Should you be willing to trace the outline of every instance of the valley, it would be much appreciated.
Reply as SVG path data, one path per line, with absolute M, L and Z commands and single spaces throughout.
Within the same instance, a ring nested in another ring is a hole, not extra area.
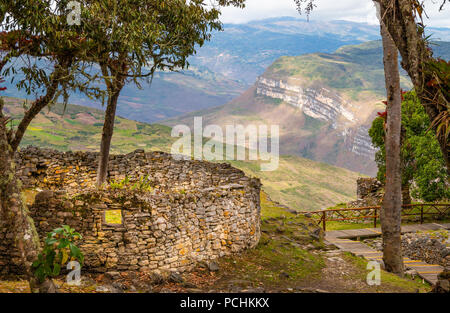
M 172 294 L 173 300 L 162 299 L 163 308 L 175 311 L 190 309 L 246 309 L 257 307 L 280 311 L 280 304 L 290 306 L 289 301 L 272 299 L 274 293 L 450 293 L 449 168 L 447 149 L 450 58 L 450 28 L 432 28 L 423 20 L 432 18 L 431 26 L 450 25 L 435 17 L 421 1 L 350 1 L 320 3 L 315 0 L 278 1 L 260 0 L 126 1 L 39 1 L 5 1 L 0 6 L 1 25 L 0 46 L 0 293 L 117 293 Z M 235 10 L 245 12 L 245 20 L 228 15 Z M 223 298 L 222 294 L 259 294 L 255 297 L 235 295 Z M 440 14 L 448 1 L 441 0 Z M 299 294 L 291 300 L 298 304 Z
M 356 195 L 356 181 L 358 173 L 339 168 L 323 163 L 316 162 L 296 156 L 280 156 L 280 167 L 275 172 L 260 172 L 257 161 L 229 161 L 232 165 L 242 170 L 247 174 L 261 179 L 265 189 L 272 198 L 282 204 L 298 210 L 315 210 L 331 206 L 338 202 L 352 201 Z M 30 126 L 23 140 L 22 147 L 30 145 L 64 151 L 99 151 L 102 128 L 103 112 L 99 110 L 81 106 L 68 104 L 66 108 L 61 104 L 57 104 L 40 113 Z M 171 137 L 171 128 L 167 126 L 156 124 L 151 125 L 117 117 L 111 151 L 116 154 L 122 154 L 129 153 L 137 149 L 143 149 L 147 151 L 157 151 L 170 152 L 171 145 L 177 138 Z M 7 112 L 13 117 L 12 123 L 23 114 L 23 100 L 15 98 L 5 98 Z M 332 180 L 333 177 L 339 177 L 339 180 Z
M 246 126 L 252 124 L 280 125 L 280 154 L 295 155 L 330 164 L 368 175 L 375 175 L 377 169 L 374 160 L 375 150 L 372 146 L 368 131 L 377 113 L 386 110 L 381 101 L 385 99 L 381 41 L 371 41 L 364 44 L 344 46 L 331 53 L 316 53 L 297 56 L 283 56 L 278 59 L 259 77 L 254 85 L 237 98 L 225 105 L 195 112 L 162 122 L 170 126 L 181 124 L 192 125 L 194 116 L 202 116 L 206 124 L 216 124 L 221 126 L 231 124 L 240 124 Z M 448 42 L 441 42 L 436 48 L 436 54 L 448 57 Z M 401 83 L 403 89 L 408 90 L 413 86 L 403 72 Z

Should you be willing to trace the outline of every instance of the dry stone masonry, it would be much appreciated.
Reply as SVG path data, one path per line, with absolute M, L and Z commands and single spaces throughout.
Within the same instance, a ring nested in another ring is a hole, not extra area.
M 118 180 L 129 177 L 132 182 L 146 175 L 151 178 L 152 192 L 127 189 L 94 189 L 98 153 L 85 152 L 60 152 L 52 150 L 44 150 L 31 147 L 20 151 L 17 156 L 18 173 L 26 188 L 40 188 L 45 190 L 36 195 L 34 203 L 29 209 L 41 239 L 48 232 L 62 225 L 70 225 L 83 235 L 83 239 L 77 243 L 85 255 L 85 264 L 82 270 L 96 272 L 144 271 L 161 270 L 181 272 L 189 270 L 199 261 L 206 261 L 254 247 L 260 239 L 260 180 L 246 177 L 243 172 L 228 165 L 197 161 L 173 159 L 171 155 L 160 152 L 145 153 L 142 149 L 126 155 L 115 155 L 110 157 L 109 178 Z M 17 253 L 13 247 L 12 238 L 0 221 L 0 274 L 19 274 Z M 104 215 L 110 210 L 120 211 L 122 218 L 121 224 L 107 224 Z
M 384 187 L 382 183 L 375 178 L 371 178 L 359 177 L 357 180 L 357 200 L 348 203 L 346 207 L 353 208 L 373 206 L 377 206 L 381 205 L 382 200 L 384 193 Z

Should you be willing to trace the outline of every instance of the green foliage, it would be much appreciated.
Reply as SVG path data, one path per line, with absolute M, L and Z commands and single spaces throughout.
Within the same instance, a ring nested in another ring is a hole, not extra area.
M 0 4 L 0 21 L 3 30 L 0 34 L 0 47 L 3 52 L 1 73 L 17 85 L 18 90 L 23 90 L 29 95 L 38 95 L 44 93 L 50 89 L 57 89 L 56 93 L 46 100 L 50 105 L 53 100 L 62 95 L 66 104 L 71 91 L 79 91 L 86 94 L 90 98 L 98 98 L 103 97 L 103 91 L 97 86 L 89 84 L 98 77 L 92 76 L 81 61 L 92 48 L 92 44 L 85 40 L 80 29 L 67 24 L 68 0 L 43 1 L 39 0 L 3 0 Z
M 375 147 L 379 149 L 376 153 L 375 158 L 376 164 L 377 162 L 378 168 L 377 179 L 382 182 L 386 181 L 385 180 L 386 168 L 386 162 L 385 164 L 386 156 L 384 139 L 385 133 L 384 127 L 385 121 L 383 117 L 378 117 L 373 121 L 372 126 L 369 130 L 369 135 L 372 139 L 372 143 Z
M 182 69 L 189 65 L 187 58 L 196 52 L 196 48 L 203 45 L 211 36 L 212 30 L 222 30 L 222 25 L 219 20 L 220 12 L 220 6 L 233 6 L 242 7 L 245 0 L 224 0 L 212 1 L 212 5 L 207 5 L 205 0 L 188 1 L 180 0 L 85 0 L 78 0 L 81 4 L 81 25 L 76 27 L 79 34 L 86 46 L 77 56 L 83 61 L 89 63 L 98 63 L 110 97 L 113 90 L 121 90 L 120 85 L 126 81 L 118 83 L 114 81 L 131 80 L 140 88 L 139 79 L 152 77 L 156 70 L 166 70 L 170 71 Z
M 131 188 L 133 190 L 138 190 L 142 191 L 151 192 L 153 188 L 152 189 L 151 182 L 149 175 L 145 175 L 144 177 L 140 177 L 138 181 L 136 183 L 135 182 Z
M 34 274 L 39 281 L 42 282 L 49 277 L 54 277 L 59 275 L 62 267 L 69 261 L 77 260 L 82 265 L 84 261 L 84 256 L 79 248 L 73 243 L 77 240 L 82 238 L 82 236 L 72 228 L 64 224 L 61 228 L 54 229 L 52 232 L 48 233 L 43 250 L 38 256 L 38 259 L 31 265 L 35 269 Z
M 142 191 L 147 192 L 151 192 L 153 189 L 152 185 L 151 187 L 152 182 L 149 176 L 150 175 L 146 175 L 141 177 L 135 183 L 131 182 L 129 177 L 127 175 L 124 179 L 120 180 L 112 180 L 110 183 L 110 188 L 113 190 L 119 190 L 126 189 Z
M 435 107 L 440 108 L 440 113 L 432 122 L 432 127 L 435 129 L 438 136 L 448 144 L 448 140 L 450 132 L 450 123 L 449 104 L 448 99 L 450 99 L 450 62 L 439 58 L 437 60 L 433 60 L 426 63 L 426 72 L 431 78 L 426 84 L 429 88 L 433 88 L 436 90 L 436 94 L 431 101 L 431 102 Z
M 402 177 L 403 183 L 410 183 L 412 187 L 412 195 L 416 198 L 426 201 L 433 201 L 450 198 L 450 192 L 448 186 L 448 176 L 446 171 L 445 162 L 436 137 L 430 129 L 431 124 L 429 118 L 414 92 L 409 92 L 404 95 L 404 100 L 402 104 Z M 378 179 L 383 182 L 385 178 L 386 171 L 384 138 L 385 134 L 383 118 L 377 117 L 373 122 L 369 134 L 375 147 L 380 149 L 377 153 L 375 159 L 378 165 Z
M 130 181 L 128 176 L 125 177 L 125 178 L 121 180 L 117 180 L 115 179 L 110 182 L 110 188 L 113 190 L 120 189 L 118 190 L 124 189 L 128 186 L 130 185 Z

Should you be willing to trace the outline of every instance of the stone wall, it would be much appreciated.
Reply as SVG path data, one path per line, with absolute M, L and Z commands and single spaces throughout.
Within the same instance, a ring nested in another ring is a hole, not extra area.
M 97 272 L 138 270 L 143 271 L 160 269 L 181 272 L 191 269 L 199 260 L 210 260 L 256 246 L 260 237 L 260 180 L 246 177 L 243 172 L 229 165 L 187 160 L 175 160 L 168 154 L 157 152 L 146 153 L 139 151 L 126 155 L 111 156 L 109 177 L 119 179 L 129 175 L 131 181 L 148 174 L 154 187 L 151 193 L 129 189 L 101 190 L 92 187 L 95 182 L 97 153 L 63 152 L 29 148 L 21 151 L 17 157 L 18 173 L 27 188 L 36 187 L 47 189 L 37 194 L 34 204 L 29 209 L 41 238 L 48 232 L 62 225 L 70 225 L 84 236 L 78 243 L 86 258 L 83 270 Z M 17 253 L 13 247 L 12 239 L 0 222 L 0 274 L 17 273 L 22 272 L 17 266 Z M 105 212 L 109 210 L 121 210 L 122 224 L 106 224 Z
M 349 203 L 347 207 L 354 207 L 352 208 L 360 207 L 373 206 L 377 206 L 381 205 L 384 195 L 384 184 L 380 182 L 377 178 L 367 178 L 361 177 L 357 179 L 357 200 Z M 412 201 L 410 193 L 410 189 L 408 185 L 404 185 L 402 188 L 402 204 L 411 204 Z
M 171 190 L 175 188 L 204 188 L 234 183 L 247 185 L 251 179 L 245 176 L 243 172 L 225 163 L 220 164 L 193 160 L 176 160 L 169 154 L 161 152 L 150 152 L 146 153 L 141 149 L 126 155 L 110 155 L 108 175 L 110 180 L 119 180 L 127 176 L 133 181 L 148 174 L 152 181 L 152 185 L 159 189 L 166 190 Z M 54 150 L 29 147 L 17 153 L 16 161 L 18 174 L 24 184 L 24 188 L 31 188 L 38 187 L 42 189 L 58 190 L 63 189 L 75 191 L 94 186 L 96 179 L 98 153 L 88 152 L 62 152 Z
M 382 183 L 375 178 L 367 178 L 361 177 L 357 179 L 357 200 L 348 203 L 346 207 L 353 208 L 373 206 L 377 206 L 381 205 L 381 203 L 384 193 L 384 187 Z

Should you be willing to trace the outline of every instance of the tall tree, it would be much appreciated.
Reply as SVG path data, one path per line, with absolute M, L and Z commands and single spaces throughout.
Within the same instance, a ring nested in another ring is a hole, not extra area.
M 380 24 L 380 28 L 383 44 L 384 64 L 387 95 L 387 115 L 385 147 L 386 153 L 386 182 L 385 193 L 382 206 L 381 215 L 383 246 L 383 260 L 387 270 L 403 276 L 403 260 L 401 250 L 401 217 L 402 195 L 401 154 L 401 96 L 400 79 L 398 65 L 398 52 L 396 47 L 381 16 L 386 12 L 381 9 Z M 298 9 L 301 14 L 302 5 L 306 3 L 305 9 L 308 16 L 315 6 L 313 0 L 295 0 Z M 403 0 L 406 2 L 411 0 Z
M 140 82 L 145 78 L 149 83 L 156 70 L 169 71 L 183 69 L 189 65 L 187 58 L 196 52 L 196 46 L 201 46 L 205 41 L 210 39 L 212 30 L 220 30 L 222 26 L 219 20 L 221 6 L 233 5 L 239 7 L 243 7 L 245 0 L 219 0 L 210 5 L 210 1 L 200 0 L 193 1 L 175 0 L 107 0 L 102 2 L 83 1 L 83 10 L 81 23 L 89 25 L 88 39 L 96 43 L 98 49 L 92 49 L 86 57 L 88 61 L 97 63 L 102 73 L 108 96 L 103 130 L 100 149 L 100 155 L 97 176 L 97 184 L 101 185 L 106 181 L 110 149 L 118 100 L 121 92 L 126 83 L 133 82 L 140 88 Z
M 58 86 L 67 67 L 60 65 L 55 65 L 55 68 L 49 79 L 49 85 L 45 94 L 34 101 L 26 112 L 17 129 L 8 129 L 8 124 L 9 118 L 3 113 L 4 105 L 4 100 L 0 97 L 0 207 L 0 211 L 2 220 L 7 221 L 6 225 L 14 235 L 16 247 L 20 254 L 23 269 L 30 282 L 33 288 L 33 276 L 31 272 L 31 265 L 37 256 L 40 248 L 39 239 L 34 226 L 33 220 L 29 218 L 27 209 L 21 195 L 21 185 L 16 175 L 14 159 L 15 153 L 28 126 L 36 115 L 49 103 L 53 100 L 57 92 Z M 6 63 L 4 59 L 2 63 Z
M 29 94 L 38 94 L 36 98 L 25 111 L 17 127 L 8 127 L 9 118 L 4 110 L 4 100 L 0 98 L 0 212 L 2 220 L 5 221 L 9 232 L 14 235 L 15 246 L 18 250 L 24 272 L 28 278 L 33 292 L 37 286 L 31 271 L 31 264 L 35 260 L 40 248 L 39 238 L 21 195 L 21 184 L 16 175 L 14 159 L 17 150 L 28 126 L 41 110 L 54 101 L 62 94 L 67 97 L 67 90 L 74 88 L 86 91 L 85 87 L 74 83 L 74 69 L 78 68 L 73 59 L 80 47 L 80 41 L 77 33 L 66 29 L 65 16 L 55 12 L 49 1 L 31 0 L 4 0 L 0 5 L 0 27 L 2 31 L 0 35 L 0 73 L 6 77 L 22 76 L 16 84 L 19 89 L 23 88 Z
M 424 14 L 424 3 L 417 0 L 374 0 L 380 4 L 381 10 L 381 16 L 384 23 L 402 57 L 402 66 L 408 74 L 412 81 L 415 91 L 432 123 L 432 128 L 436 134 L 446 165 L 446 170 L 450 175 L 450 151 L 449 147 L 450 121 L 450 116 L 449 112 L 450 104 L 450 62 L 440 59 L 434 58 L 432 51 L 429 47 L 428 37 L 425 34 L 425 27 L 422 18 Z M 440 11 L 449 3 L 447 0 L 441 0 Z
M 400 76 L 398 66 L 398 53 L 394 43 L 382 22 L 380 26 L 382 36 L 384 68 L 387 94 L 387 114 L 385 146 L 386 156 L 386 181 L 385 190 L 380 217 L 381 221 L 383 244 L 383 259 L 386 270 L 398 274 L 403 275 L 403 260 L 401 246 L 401 220 L 402 198 L 401 154 L 401 97 Z

